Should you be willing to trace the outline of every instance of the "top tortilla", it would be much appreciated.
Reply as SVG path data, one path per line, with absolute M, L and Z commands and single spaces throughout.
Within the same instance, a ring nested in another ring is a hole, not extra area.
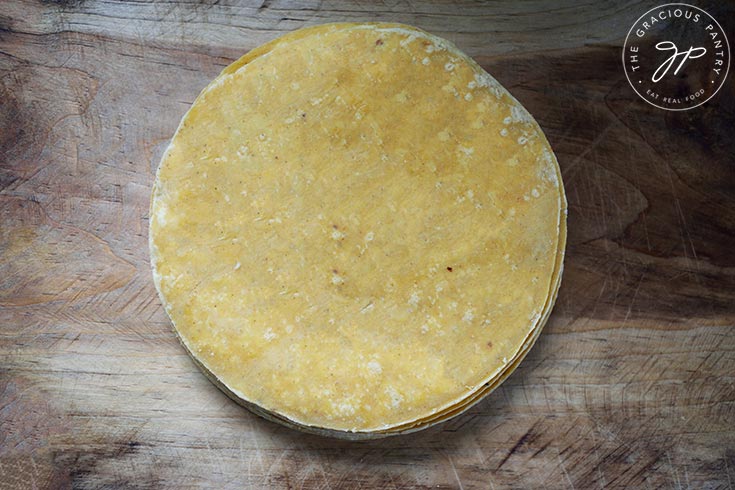
M 205 89 L 185 116 L 159 167 L 152 200 L 150 230 L 151 257 L 157 289 L 182 341 L 196 359 L 236 396 L 298 424 L 347 431 L 385 431 L 452 409 L 488 385 L 514 363 L 545 320 L 558 287 L 564 238 L 565 201 L 556 160 L 540 128 L 522 106 L 496 81 L 448 42 L 411 27 L 393 24 L 328 24 L 292 33 L 249 53 L 229 67 Z

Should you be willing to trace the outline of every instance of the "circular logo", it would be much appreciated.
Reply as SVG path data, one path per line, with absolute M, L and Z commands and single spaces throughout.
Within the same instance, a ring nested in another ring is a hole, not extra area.
M 716 94 L 725 81 L 729 70 L 730 54 L 728 41 L 720 24 L 710 15 L 698 7 L 681 3 L 672 3 L 656 7 L 643 14 L 633 25 L 627 35 L 623 49 L 623 63 L 627 79 L 636 93 L 648 103 L 660 108 L 674 111 L 691 109 L 703 104 Z

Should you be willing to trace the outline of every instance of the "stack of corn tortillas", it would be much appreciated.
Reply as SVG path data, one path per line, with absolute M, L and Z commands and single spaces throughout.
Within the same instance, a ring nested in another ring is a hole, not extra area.
M 498 83 L 451 43 L 411 27 L 393 24 L 332 24 L 296 31 L 248 53 L 226 69 L 201 94 L 183 120 L 160 164 L 153 194 L 150 229 L 151 256 L 156 285 L 183 344 L 210 379 L 237 401 L 262 415 L 303 430 L 348 438 L 371 438 L 423 428 L 462 412 L 500 384 L 528 352 L 548 317 L 559 286 L 566 233 L 566 203 L 557 162 L 542 131 L 525 109 Z

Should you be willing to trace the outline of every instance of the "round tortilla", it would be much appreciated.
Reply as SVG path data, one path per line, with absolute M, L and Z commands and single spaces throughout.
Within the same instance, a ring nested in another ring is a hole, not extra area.
M 159 166 L 151 204 L 150 245 L 155 284 L 184 347 L 219 386 L 250 409 L 293 426 L 331 433 L 384 434 L 422 428 L 460 413 L 483 397 L 509 375 L 534 342 L 553 305 L 560 281 L 566 230 L 566 203 L 557 162 L 540 128 L 523 107 L 487 73 L 450 43 L 415 28 L 393 24 L 329 24 L 294 32 L 250 52 L 230 66 L 205 89 L 184 118 Z

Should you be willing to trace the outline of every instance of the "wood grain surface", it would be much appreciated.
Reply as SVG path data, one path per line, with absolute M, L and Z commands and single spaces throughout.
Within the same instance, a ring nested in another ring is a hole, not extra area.
M 680 114 L 647 106 L 628 86 L 619 60 L 624 36 L 637 17 L 656 4 L 649 2 L 468 2 L 267 0 L 263 2 L 104 0 L 2 0 L 0 10 L 0 488 L 428 488 L 733 488 L 735 476 L 735 86 L 732 75 L 717 96 L 703 106 Z M 158 160 L 180 119 L 201 89 L 227 64 L 257 45 L 293 29 L 325 22 L 371 20 L 407 22 L 454 41 L 510 90 L 540 122 L 560 160 L 569 202 L 569 245 L 562 287 L 554 313 L 534 349 L 508 381 L 482 403 L 449 423 L 412 435 L 361 444 L 308 436 L 267 422 L 236 406 L 200 373 L 177 342 L 152 284 L 147 246 L 149 196 Z M 735 42 L 734 3 L 697 3 L 716 17 Z

